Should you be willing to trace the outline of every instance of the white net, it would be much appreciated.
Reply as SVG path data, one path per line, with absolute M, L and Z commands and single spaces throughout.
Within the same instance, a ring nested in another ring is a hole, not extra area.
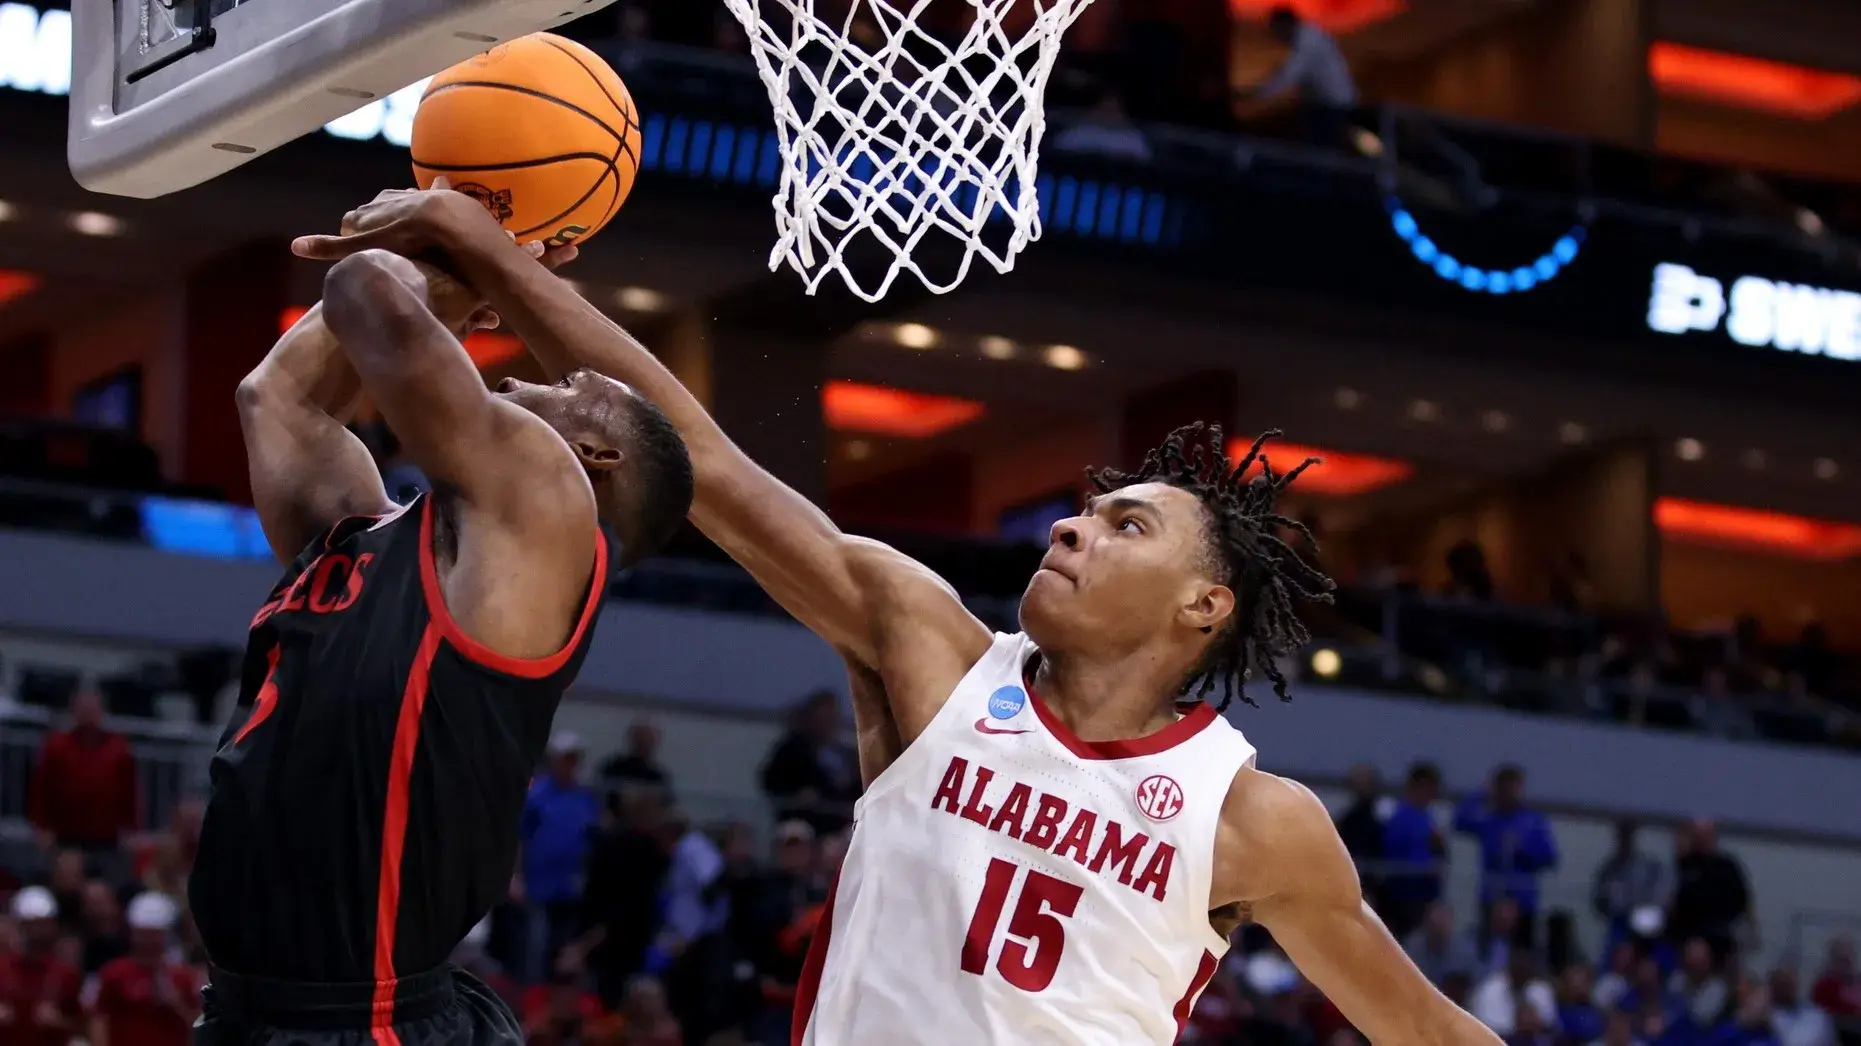
M 902 273 L 911 273 L 937 294 L 954 289 L 979 256 L 1002 273 L 1012 269 L 1016 255 L 1041 234 L 1035 175 L 1044 122 L 1043 94 L 1066 28 L 1092 0 L 724 0 L 746 31 L 775 112 L 784 169 L 774 203 L 779 234 L 769 267 L 787 263 L 803 276 L 809 294 L 836 273 L 859 298 L 878 301 Z

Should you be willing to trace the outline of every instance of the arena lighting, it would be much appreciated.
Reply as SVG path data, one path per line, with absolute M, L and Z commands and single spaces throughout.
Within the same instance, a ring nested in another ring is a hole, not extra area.
M 1407 6 L 1404 0 L 1229 0 L 1230 10 L 1238 17 L 1263 22 L 1275 7 L 1290 6 L 1303 18 L 1316 23 L 1333 33 L 1347 33 L 1371 24 L 1386 20 L 1402 12 Z
M 1744 55 L 1700 48 L 1659 40 L 1648 49 L 1648 68 L 1651 79 L 1660 91 L 1805 120 L 1820 120 L 1861 102 L 1861 77 L 1841 72 L 1811 68 Z
M 1089 359 L 1082 350 L 1070 345 L 1056 344 L 1047 347 L 1042 353 L 1043 360 L 1049 367 L 1069 371 L 1082 370 L 1086 365 Z
M 1413 467 L 1408 462 L 1284 442 L 1275 440 L 1268 443 L 1264 449 L 1277 473 L 1291 469 L 1310 456 L 1323 459 L 1303 473 L 1296 482 L 1295 489 L 1300 492 L 1335 497 L 1345 497 L 1368 492 L 1405 480 L 1413 474 Z M 1246 454 L 1252 441 L 1252 437 L 1233 437 L 1227 445 L 1229 459 L 1237 461 Z
M 936 347 L 940 340 L 940 336 L 936 330 L 923 324 L 907 322 L 898 324 L 893 329 L 893 340 L 902 347 L 915 350 L 926 350 Z
M 997 360 L 1005 360 L 1012 359 L 1017 353 L 1017 345 L 1013 340 L 999 336 L 984 336 L 978 340 L 978 350 L 987 358 Z
M 664 310 L 668 305 L 668 300 L 664 294 L 644 287 L 630 286 L 621 288 L 615 293 L 615 302 L 621 309 L 632 312 L 650 313 Z
M 505 363 L 526 351 L 522 341 L 511 335 L 482 330 L 474 332 L 464 339 L 464 346 L 475 365 L 482 370 Z M 309 310 L 305 307 L 294 306 L 285 308 L 280 314 L 279 325 L 280 334 L 290 329 Z
M 1385 200 L 1394 233 L 1406 243 L 1417 260 L 1432 269 L 1437 276 L 1468 291 L 1499 295 L 1528 291 L 1553 279 L 1576 258 L 1587 235 L 1587 229 L 1579 223 L 1553 242 L 1549 249 L 1530 262 L 1511 268 L 1490 269 L 1468 264 L 1445 252 L 1429 237 L 1422 233 L 1415 218 L 1393 194 Z
M 119 235 L 124 228 L 122 220 L 106 213 L 94 211 L 81 211 L 71 214 L 66 220 L 71 229 L 83 235 L 98 237 L 109 237 Z
M 1335 678 L 1340 672 L 1342 667 L 1342 660 L 1337 651 L 1329 648 L 1322 648 L 1313 652 L 1310 662 L 1314 674 L 1325 679 Z
M 1654 520 L 1664 539 L 1715 544 L 1731 544 L 1807 560 L 1834 562 L 1861 555 L 1861 524 L 1813 519 L 1781 513 L 1667 497 L 1657 499 L 1654 508 Z
M 36 274 L 13 270 L 0 270 L 0 307 L 30 293 L 40 285 L 40 279 Z
M 842 380 L 831 380 L 822 390 L 822 411 L 830 429 L 914 439 L 929 438 L 969 423 L 981 417 L 986 410 L 982 403 L 959 398 L 921 393 L 888 387 Z

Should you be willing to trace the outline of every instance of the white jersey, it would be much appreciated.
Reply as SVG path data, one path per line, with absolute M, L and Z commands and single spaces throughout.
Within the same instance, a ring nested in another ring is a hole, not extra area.
M 856 806 L 856 826 L 798 987 L 795 1042 L 801 1046 L 980 1046 L 1034 1044 L 1116 1046 L 1171 1045 L 1228 947 L 1209 922 L 1213 853 L 1220 811 L 1235 776 L 1256 754 L 1244 737 L 1205 703 L 1153 736 L 1122 742 L 1082 742 L 1030 694 L 1022 674 L 1037 648 L 1023 635 L 998 635 L 924 731 L 872 785 Z

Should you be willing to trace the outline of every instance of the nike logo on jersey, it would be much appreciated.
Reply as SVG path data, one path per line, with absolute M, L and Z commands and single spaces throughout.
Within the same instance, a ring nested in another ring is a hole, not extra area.
M 1032 731 L 1028 729 L 1014 729 L 991 726 L 986 717 L 977 720 L 974 727 L 983 734 L 1003 735 L 1024 734 Z

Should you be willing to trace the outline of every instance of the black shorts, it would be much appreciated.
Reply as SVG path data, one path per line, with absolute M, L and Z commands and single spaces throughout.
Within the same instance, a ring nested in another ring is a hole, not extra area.
M 192 1032 L 195 1046 L 479 1046 L 521 1046 L 526 1041 L 520 1024 L 504 1001 L 470 973 L 448 965 L 423 974 L 397 979 L 390 993 L 371 984 L 313 984 L 249 978 L 214 968 L 202 993 L 203 1011 Z M 392 997 L 392 1020 L 377 1017 L 377 998 Z

